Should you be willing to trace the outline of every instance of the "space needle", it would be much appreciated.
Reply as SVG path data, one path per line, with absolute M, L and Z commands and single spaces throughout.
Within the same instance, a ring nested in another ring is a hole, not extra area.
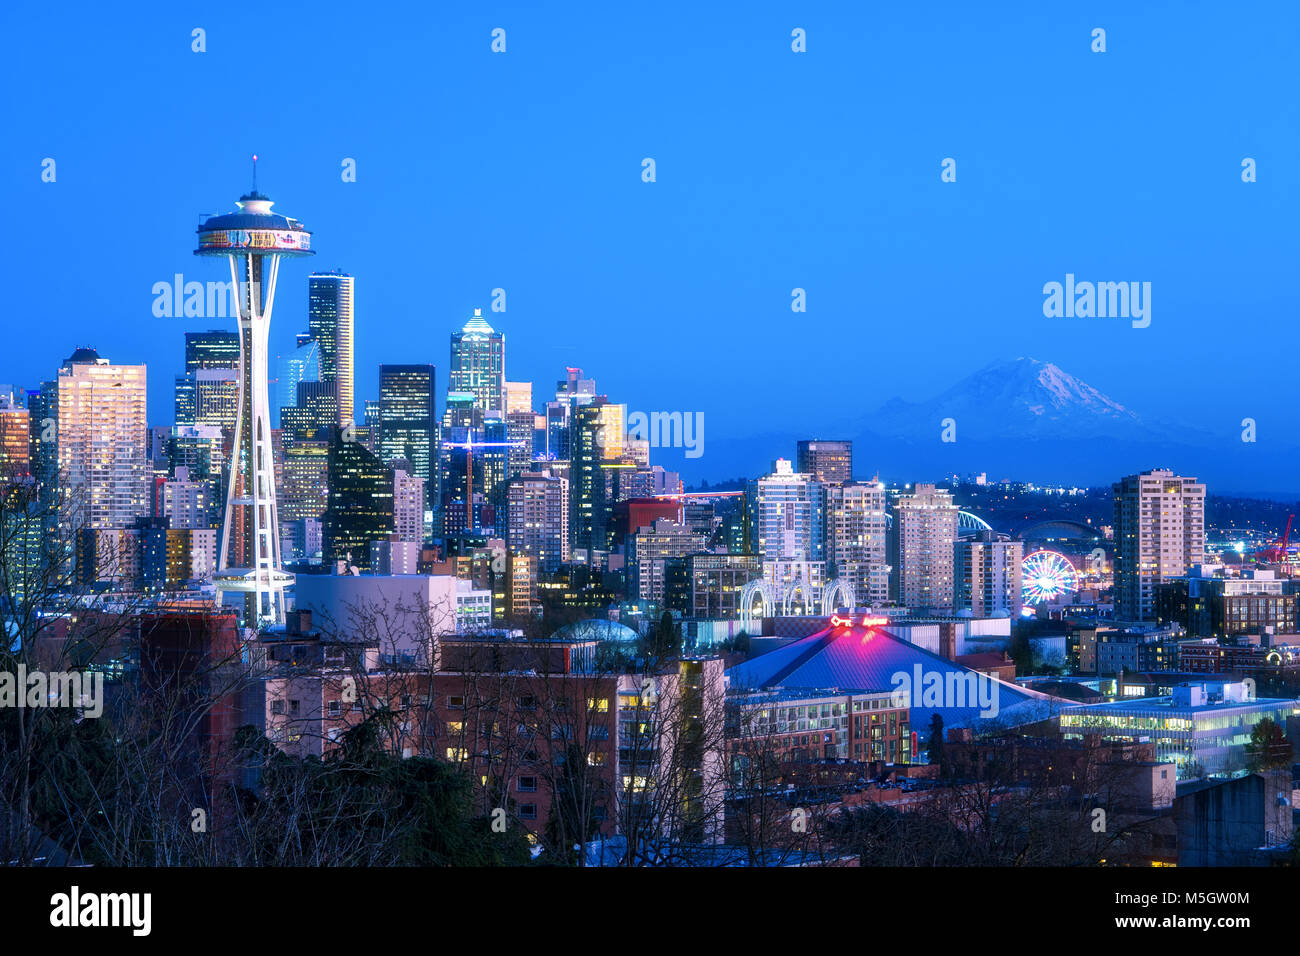
M 271 212 L 272 200 L 256 190 L 256 156 L 254 156 L 253 189 L 238 200 L 238 212 L 208 218 L 198 229 L 198 256 L 223 256 L 229 259 L 233 287 L 237 292 L 240 340 L 239 397 L 215 583 L 219 592 L 238 592 L 245 595 L 245 627 L 285 623 L 284 593 L 294 576 L 282 570 L 267 380 L 268 335 L 281 256 L 311 256 L 310 234 L 298 220 Z

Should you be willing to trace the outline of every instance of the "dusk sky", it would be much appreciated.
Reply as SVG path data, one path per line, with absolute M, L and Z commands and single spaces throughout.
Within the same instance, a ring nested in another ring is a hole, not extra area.
M 0 22 L 10 42 L 0 72 L 7 98 L 0 161 L 6 195 L 7 326 L 0 381 L 35 387 L 78 345 L 92 345 L 116 363 L 148 363 L 152 423 L 171 424 L 173 375 L 182 368 L 184 331 L 229 323 L 152 316 L 154 282 L 229 278 L 224 265 L 192 256 L 199 214 L 227 212 L 250 185 L 250 154 L 259 153 L 258 187 L 314 232 L 315 259 L 284 263 L 273 317 L 272 354 L 286 351 L 306 324 L 308 272 L 339 267 L 356 277 L 357 400 L 376 397 L 379 362 L 434 362 L 444 392 L 449 333 L 504 287 L 508 311 L 488 317 L 507 337 L 507 378 L 533 381 L 539 407 L 567 365 L 581 366 L 603 392 L 632 409 L 704 411 L 710 440 L 791 431 L 825 435 L 852 429 L 887 398 L 927 399 L 983 365 L 1027 354 L 1054 363 L 1145 416 L 1183 420 L 1256 418 L 1265 437 L 1296 434 L 1300 411 L 1285 398 L 1297 313 L 1297 187 L 1292 168 L 1300 151 L 1294 66 L 1300 10 L 1293 2 L 1233 9 L 1180 1 L 1141 3 L 747 4 L 744 18 L 696 4 L 598 4 L 552 11 L 539 4 L 411 4 L 389 16 L 355 3 L 89 6 L 77 18 L 46 4 L 6 4 Z M 1069 273 L 1081 280 L 1151 282 L 1152 325 L 1142 330 L 1119 318 L 1045 318 L 1042 286 Z M 791 313 L 792 288 L 807 289 L 807 313 Z M 791 30 L 807 30 L 807 53 L 791 52 Z M 956 159 L 957 182 L 940 182 L 941 161 Z M 1243 158 L 1257 161 L 1258 182 L 1242 183 Z M 193 28 L 206 29 L 206 53 L 191 52 Z M 491 31 L 506 30 L 507 52 L 491 52 Z M 343 159 L 356 159 L 357 182 L 341 181 Z M 1095 27 L 1106 29 L 1106 53 L 1090 50 Z M 642 182 L 643 158 L 655 159 L 657 182 Z M 56 182 L 41 181 L 44 158 L 57 161 Z

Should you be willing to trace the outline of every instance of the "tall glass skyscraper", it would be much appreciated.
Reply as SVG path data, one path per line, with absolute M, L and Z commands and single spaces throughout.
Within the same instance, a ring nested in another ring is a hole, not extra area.
M 344 440 L 341 430 L 335 430 L 330 442 L 328 464 L 329 481 L 328 506 L 323 518 L 324 558 L 328 564 L 342 559 L 363 570 L 370 569 L 370 542 L 384 539 L 394 532 L 394 475 L 392 469 L 386 467 L 359 442 Z
M 354 280 L 350 275 L 337 272 L 313 273 L 309 278 L 309 334 L 319 345 L 319 376 L 321 381 L 332 384 L 337 397 L 338 421 L 341 426 L 354 420 L 354 319 L 353 304 Z
M 452 333 L 448 387 L 449 391 L 473 394 L 473 408 L 483 417 L 503 418 L 505 411 L 505 373 L 504 334 L 494 330 L 483 317 L 481 308 L 476 310 L 460 331 Z M 450 427 L 467 426 L 473 423 L 461 421 L 448 421 Z
M 437 428 L 435 378 L 435 367 L 431 364 L 391 365 L 381 363 L 379 387 L 379 437 L 380 458 L 385 464 L 401 457 L 407 459 L 415 476 L 425 481 L 425 509 L 430 511 L 436 486 Z

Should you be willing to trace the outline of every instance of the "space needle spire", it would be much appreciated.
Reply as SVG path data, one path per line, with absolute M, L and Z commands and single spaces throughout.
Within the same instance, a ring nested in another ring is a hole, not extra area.
M 245 626 L 285 623 L 284 591 L 294 578 L 282 569 L 267 379 L 268 335 L 281 257 L 312 256 L 311 235 L 298 220 L 271 212 L 273 201 L 256 190 L 256 155 L 253 156 L 253 189 L 238 200 L 238 212 L 212 217 L 199 226 L 197 255 L 228 258 L 233 286 L 237 293 L 240 341 L 239 398 L 215 582 L 219 591 L 242 592 L 245 596 Z

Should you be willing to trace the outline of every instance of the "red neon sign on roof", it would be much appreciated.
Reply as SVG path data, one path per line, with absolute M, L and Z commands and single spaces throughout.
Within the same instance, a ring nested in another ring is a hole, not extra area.
M 832 615 L 830 622 L 831 627 L 851 627 L 856 626 L 873 627 L 882 626 L 888 624 L 888 618 L 879 616 L 865 616 L 859 621 L 855 621 L 851 618 L 841 617 L 837 615 Z

